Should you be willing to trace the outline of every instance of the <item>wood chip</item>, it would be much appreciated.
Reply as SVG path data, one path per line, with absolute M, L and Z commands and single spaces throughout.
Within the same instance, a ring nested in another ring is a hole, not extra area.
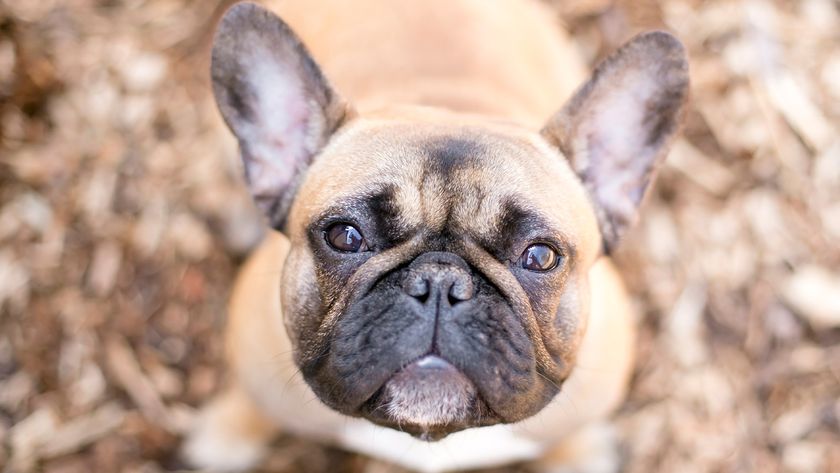
M 703 339 L 702 317 L 706 304 L 707 293 L 705 288 L 699 284 L 690 284 L 685 287 L 674 308 L 667 320 L 667 332 L 670 348 L 682 366 L 688 367 L 696 365 L 707 359 L 708 355 Z
M 97 246 L 93 256 L 91 264 L 88 271 L 87 284 L 96 295 L 101 297 L 109 294 L 112 290 L 116 282 L 122 259 L 122 251 L 119 245 L 111 241 L 105 241 Z
M 30 276 L 25 266 L 9 251 L 0 250 L 0 309 L 7 301 L 17 306 L 25 304 L 28 294 L 30 280 Z
M 184 383 L 178 372 L 168 367 L 157 360 L 146 356 L 143 360 L 143 366 L 148 374 L 150 380 L 162 398 L 166 399 L 175 398 L 183 392 L 184 387 Z
M 820 266 L 808 265 L 800 268 L 788 279 L 784 286 L 782 293 L 787 303 L 800 315 L 810 322 L 816 329 L 826 329 L 840 327 L 840 274 L 834 273 Z
M 828 120 L 803 87 L 804 77 L 796 77 L 789 69 L 790 59 L 781 57 L 779 45 L 779 16 L 773 4 L 769 2 L 750 1 L 745 4 L 755 56 L 762 61 L 758 69 L 761 73 L 759 77 L 767 91 L 771 104 L 812 149 L 819 151 L 826 149 L 838 137 L 837 130 Z
M 212 239 L 204 223 L 200 221 L 190 214 L 178 214 L 173 219 L 167 235 L 177 248 L 180 253 L 188 259 L 196 261 L 204 259 L 210 251 L 212 244 Z
M 725 196 L 735 182 L 735 178 L 730 170 L 705 155 L 685 140 L 680 139 L 676 141 L 666 162 L 667 166 L 678 170 L 691 180 L 712 194 L 719 196 Z
M 52 458 L 76 451 L 90 444 L 112 432 L 121 425 L 124 417 L 124 410 L 115 402 L 111 402 L 100 407 L 89 414 L 74 419 L 55 430 L 45 442 L 39 453 L 41 458 Z
M 116 189 L 117 177 L 117 173 L 112 169 L 105 167 L 100 169 L 84 184 L 83 191 L 79 205 L 91 223 L 96 226 L 100 226 L 111 213 L 111 207 Z
M 141 369 L 132 349 L 122 337 L 115 335 L 106 342 L 106 350 L 108 366 L 112 375 L 118 384 L 125 390 L 147 419 L 151 422 L 171 432 L 177 431 L 170 421 L 169 413 L 153 384 Z
M 818 424 L 818 420 L 815 416 L 816 411 L 812 405 L 806 405 L 790 411 L 786 412 L 774 421 L 771 427 L 770 433 L 774 441 L 782 444 L 791 442 L 800 439 L 814 427 Z
M 0 446 L 6 446 L 6 441 L 8 428 L 6 424 L 3 420 L 0 420 Z M 6 449 L 5 447 L 0 449 L 0 465 L 5 465 L 7 461 L 7 456 Z
M 29 375 L 25 372 L 18 372 L 4 380 L 0 381 L 0 407 L 9 411 L 16 411 L 22 403 L 33 395 L 35 387 Z
M 28 471 L 32 469 L 38 458 L 40 449 L 51 439 L 59 425 L 59 421 L 55 412 L 48 408 L 40 408 L 15 425 L 10 431 L 10 440 L 11 454 L 10 463 L 11 471 Z
M 106 380 L 102 372 L 97 364 L 92 362 L 87 362 L 83 364 L 69 390 L 72 394 L 72 402 L 74 406 L 83 407 L 89 406 L 98 402 L 105 394 L 107 387 Z
M 819 151 L 827 149 L 838 137 L 838 131 L 829 121 L 791 74 L 782 71 L 765 77 L 765 86 L 772 104 L 777 110 L 809 145 L 813 149 Z
M 782 453 L 782 462 L 787 471 L 794 473 L 810 473 L 823 471 L 826 451 L 826 446 L 813 442 L 808 442 L 804 441 L 791 444 L 785 447 Z
M 821 78 L 827 88 L 829 93 L 838 101 L 840 101 L 840 52 L 836 52 L 826 61 L 822 69 Z

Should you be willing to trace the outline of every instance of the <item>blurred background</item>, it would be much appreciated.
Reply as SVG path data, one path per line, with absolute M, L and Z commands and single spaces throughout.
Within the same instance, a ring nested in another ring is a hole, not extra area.
M 230 2 L 217 0 L 0 0 L 0 472 L 155 472 L 181 469 L 173 454 L 196 406 L 224 383 L 220 337 L 226 299 L 237 267 L 262 236 L 262 223 L 240 181 L 233 140 L 222 127 L 208 88 L 208 48 L 215 21 Z M 691 54 L 692 100 L 683 138 L 678 141 L 644 209 L 642 221 L 617 257 L 642 315 L 637 366 L 629 399 L 617 416 L 626 472 L 840 472 L 840 55 L 840 2 L 833 0 L 590 0 L 548 2 L 558 21 L 566 26 L 590 65 L 641 29 L 668 28 L 685 42 Z M 286 472 L 388 472 L 397 468 L 289 437 L 279 438 L 263 471 Z M 497 471 L 529 471 L 524 466 Z

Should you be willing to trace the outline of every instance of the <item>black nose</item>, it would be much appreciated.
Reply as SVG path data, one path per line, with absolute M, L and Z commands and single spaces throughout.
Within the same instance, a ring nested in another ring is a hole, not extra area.
M 426 305 L 452 306 L 471 299 L 474 293 L 474 288 L 469 267 L 463 259 L 453 253 L 441 252 L 428 252 L 417 257 L 409 266 L 408 273 L 403 283 L 403 290 L 409 295 Z

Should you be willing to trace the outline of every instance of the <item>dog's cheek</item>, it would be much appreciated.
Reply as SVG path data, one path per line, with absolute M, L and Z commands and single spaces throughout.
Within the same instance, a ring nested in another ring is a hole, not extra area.
M 549 353 L 557 364 L 564 368 L 570 368 L 580 343 L 588 319 L 589 291 L 586 273 L 578 270 L 574 263 L 568 272 L 554 275 L 536 275 L 532 273 L 520 274 L 518 279 L 528 297 L 528 302 L 535 316 L 542 339 Z
M 281 290 L 282 314 L 285 327 L 297 355 L 303 352 L 312 352 L 316 345 L 322 342 L 311 338 L 318 330 L 324 311 L 324 303 L 318 283 L 314 261 L 311 253 L 305 248 L 293 247 L 288 256 L 283 269 L 283 284 Z
M 345 288 L 348 280 L 365 261 L 369 255 L 367 252 L 356 254 L 342 254 L 328 247 L 321 232 L 312 232 L 308 238 L 309 245 L 306 250 L 313 272 L 312 282 L 317 282 L 325 305 L 329 305 L 331 298 L 337 297 L 341 290 Z
M 585 331 L 589 313 L 589 287 L 587 277 L 573 274 L 567 280 L 562 290 L 559 294 L 553 312 L 550 326 L 555 336 L 548 339 L 547 348 L 556 361 L 561 362 L 568 367 L 571 367 Z

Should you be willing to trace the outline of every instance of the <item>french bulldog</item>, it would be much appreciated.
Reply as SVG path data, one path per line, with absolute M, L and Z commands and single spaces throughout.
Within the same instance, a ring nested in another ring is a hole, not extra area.
M 247 186 L 273 230 L 244 266 L 232 291 L 225 342 L 231 377 L 228 387 L 205 406 L 185 444 L 186 457 L 195 465 L 218 471 L 246 470 L 259 462 L 273 436 L 281 430 L 423 471 L 445 471 L 527 461 L 546 471 L 613 471 L 619 464 L 607 416 L 624 398 L 633 362 L 634 312 L 609 256 L 636 219 L 637 210 L 677 130 L 688 93 L 688 69 L 684 47 L 667 32 L 638 35 L 599 64 L 587 81 L 573 44 L 541 3 L 525 0 L 317 0 L 285 0 L 273 12 L 251 3 L 234 4 L 222 18 L 212 48 L 212 89 L 222 117 L 238 141 Z

